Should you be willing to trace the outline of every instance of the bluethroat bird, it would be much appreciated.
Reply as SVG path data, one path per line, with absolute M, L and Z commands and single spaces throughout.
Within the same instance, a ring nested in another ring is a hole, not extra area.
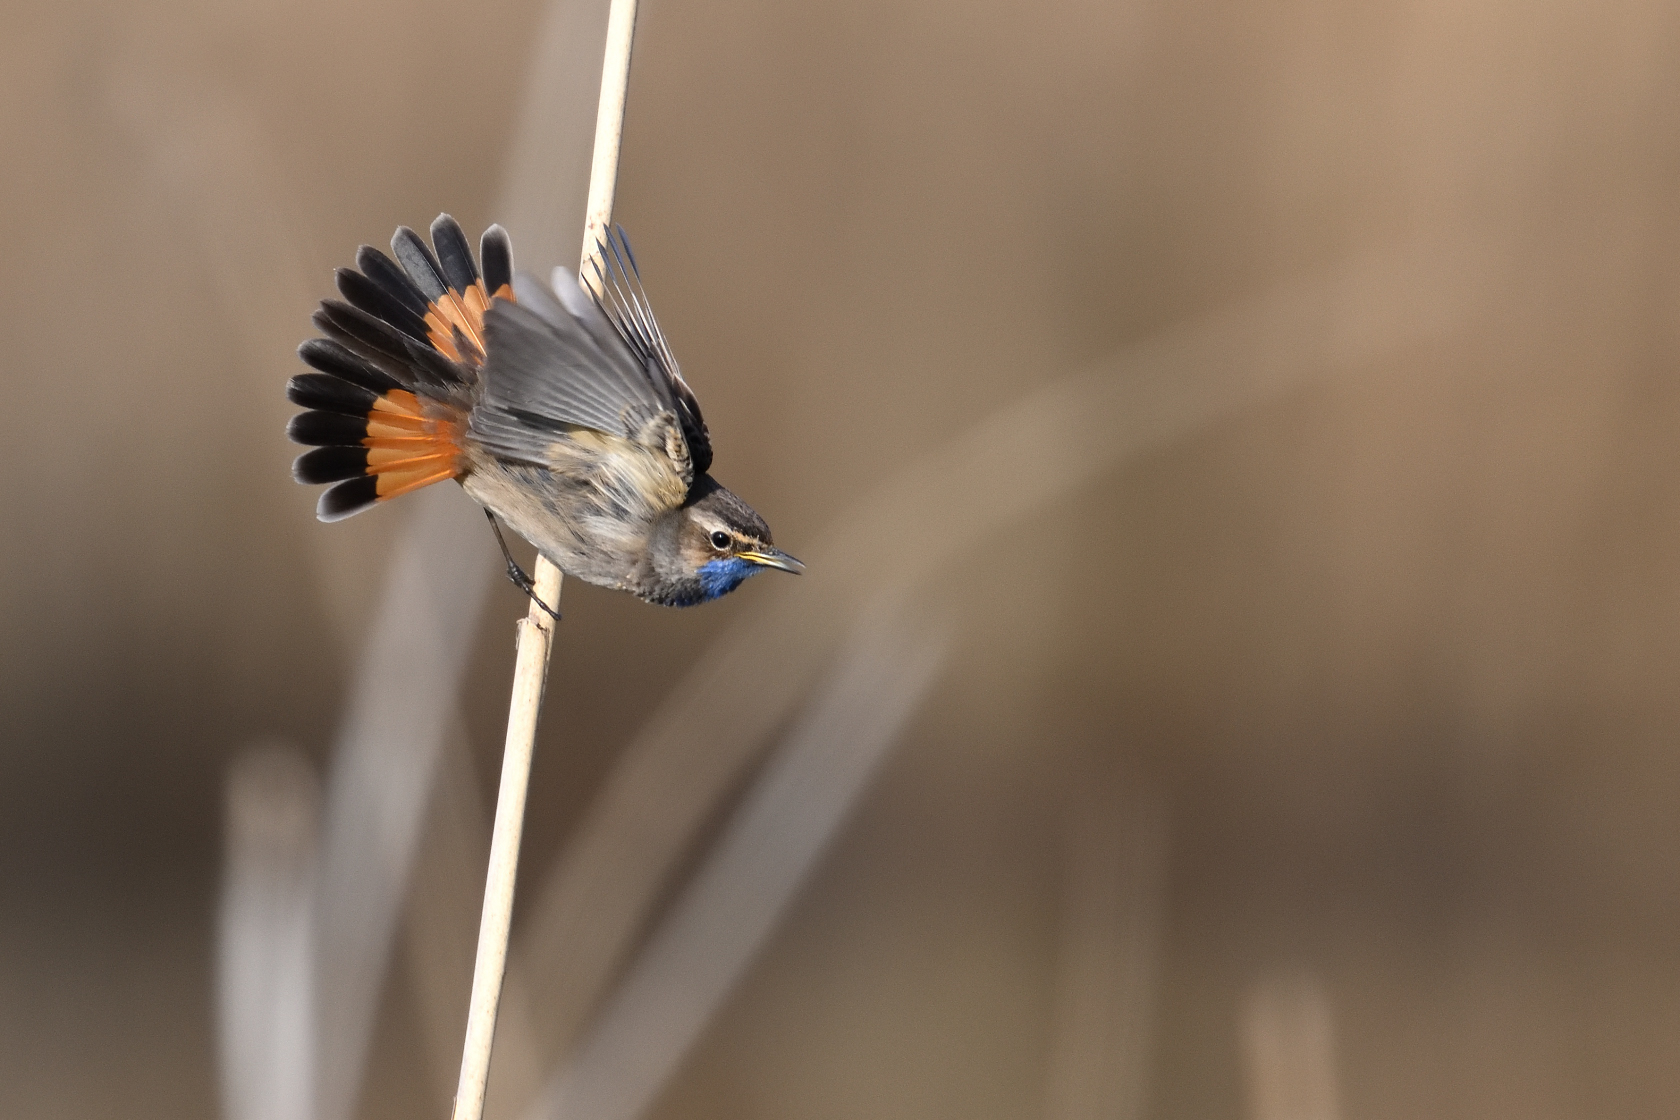
M 446 214 L 431 225 L 432 248 L 410 228 L 398 228 L 391 244 L 396 260 L 367 245 L 358 250 L 357 269 L 336 271 L 341 300 L 324 300 L 312 321 L 325 337 L 304 341 L 298 354 L 315 371 L 291 378 L 287 397 L 305 410 L 288 424 L 289 438 L 314 448 L 296 459 L 292 473 L 300 484 L 332 484 L 319 497 L 317 516 L 332 522 L 434 483 L 454 478 L 486 511 L 513 581 L 535 599 L 533 583 L 512 559 L 496 519 L 501 519 L 567 575 L 664 605 L 686 606 L 721 597 L 766 567 L 797 573 L 804 565 L 775 547 L 767 523 L 741 499 L 710 477 L 712 450 L 705 422 L 649 305 L 628 240 L 618 228 L 598 244 L 588 266 L 594 281 L 587 292 L 570 271 L 556 268 L 552 286 L 513 270 L 510 240 L 501 226 L 490 226 L 481 239 L 482 275 L 461 227 Z

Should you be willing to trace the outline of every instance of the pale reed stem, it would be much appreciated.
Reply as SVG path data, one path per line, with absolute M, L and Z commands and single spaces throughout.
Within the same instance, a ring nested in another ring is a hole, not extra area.
M 518 626 L 518 648 L 461 1070 L 452 1120 L 481 1120 L 499 1001 L 505 969 L 518 857 L 533 746 L 544 691 L 553 634 L 553 620 L 534 602 Z M 580 271 L 597 241 L 605 234 L 612 211 L 637 0 L 611 0 Z M 535 599 L 557 608 L 561 589 L 561 571 L 539 554 L 534 573 Z

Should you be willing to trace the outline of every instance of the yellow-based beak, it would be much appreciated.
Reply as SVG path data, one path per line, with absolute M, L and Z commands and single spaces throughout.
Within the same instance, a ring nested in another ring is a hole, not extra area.
M 762 566 L 777 569 L 799 575 L 804 569 L 803 562 L 775 548 L 766 546 L 760 550 L 739 552 L 737 557 Z

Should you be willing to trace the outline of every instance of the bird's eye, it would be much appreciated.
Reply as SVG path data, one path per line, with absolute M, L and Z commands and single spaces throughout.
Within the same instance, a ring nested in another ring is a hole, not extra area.
M 731 542 L 731 536 L 722 530 L 711 532 L 710 541 L 713 547 L 719 551 L 723 551 L 727 549 Z

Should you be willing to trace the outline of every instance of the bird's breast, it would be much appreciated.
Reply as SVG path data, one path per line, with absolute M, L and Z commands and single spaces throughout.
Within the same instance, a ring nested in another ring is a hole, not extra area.
M 635 487 L 635 479 L 609 469 L 570 471 L 525 463 L 508 462 L 489 456 L 477 456 L 461 482 L 468 495 L 490 510 L 566 574 L 602 586 L 636 592 L 647 577 L 649 542 L 657 515 Z

